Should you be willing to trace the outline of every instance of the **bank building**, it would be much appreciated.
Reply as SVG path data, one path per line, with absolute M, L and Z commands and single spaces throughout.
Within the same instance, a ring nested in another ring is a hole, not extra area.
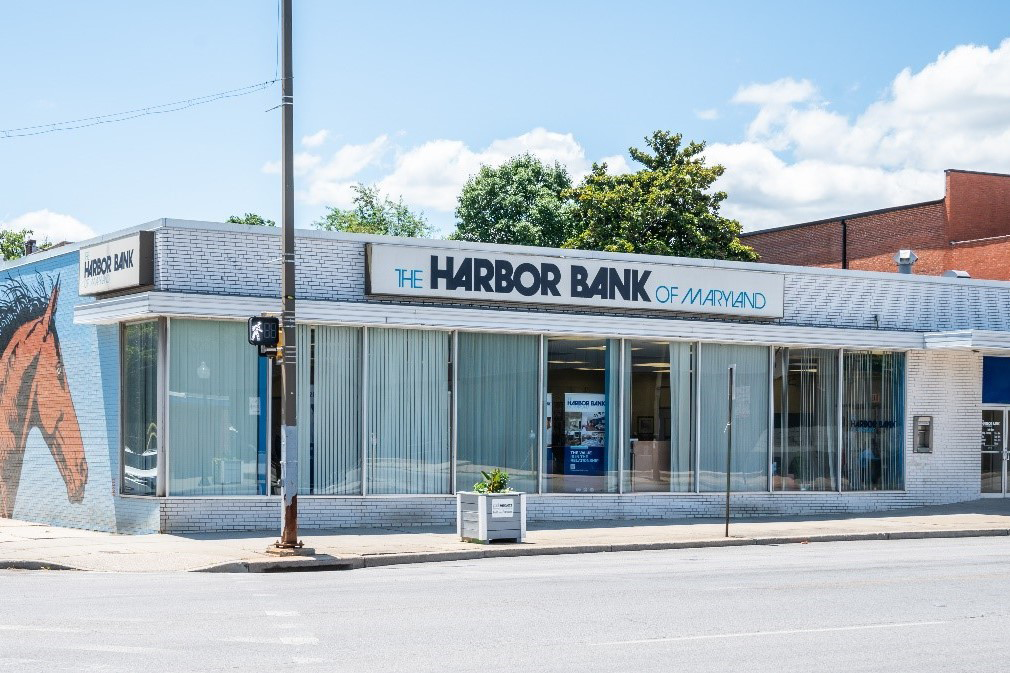
M 795 515 L 886 510 L 1007 495 L 1007 411 L 1010 407 L 1010 282 L 877 271 L 861 271 L 385 237 L 301 230 L 297 231 L 299 516 L 301 528 L 454 524 L 456 491 L 471 489 L 483 469 L 503 467 L 527 498 L 529 521 L 719 516 L 729 481 L 736 515 Z M 247 341 L 246 318 L 279 311 L 280 233 L 270 228 L 166 219 L 29 255 L 0 268 L 0 445 L 0 517 L 127 533 L 274 529 L 279 526 L 279 371 Z M 915 252 L 894 250 L 897 264 L 913 262 Z

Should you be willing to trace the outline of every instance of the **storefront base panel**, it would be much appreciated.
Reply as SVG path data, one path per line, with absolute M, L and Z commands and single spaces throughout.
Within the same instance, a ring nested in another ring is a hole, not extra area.
M 325 529 L 359 527 L 443 526 L 455 525 L 456 501 L 454 496 L 384 497 L 322 497 L 300 496 L 298 500 L 299 529 Z M 161 531 L 167 533 L 243 531 L 279 529 L 281 524 L 280 498 L 168 498 L 161 501 Z
M 726 500 L 723 494 L 532 495 L 528 496 L 528 519 L 531 523 L 606 520 L 647 520 L 700 517 L 722 517 Z M 383 497 L 316 497 L 300 496 L 299 501 L 299 525 L 301 530 L 455 525 L 456 505 L 454 496 Z M 977 499 L 978 492 L 947 492 L 926 498 L 903 492 L 794 494 L 746 493 L 732 496 L 733 517 L 784 516 L 813 516 L 884 511 L 927 505 L 945 504 Z M 160 528 L 162 532 L 178 534 L 206 532 L 273 530 L 280 527 L 280 501 L 276 498 L 168 498 L 160 501 Z

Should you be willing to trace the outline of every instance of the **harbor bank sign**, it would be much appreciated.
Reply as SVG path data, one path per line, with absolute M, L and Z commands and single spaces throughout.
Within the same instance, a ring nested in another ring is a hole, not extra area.
M 629 262 L 615 260 L 527 255 L 475 250 L 455 250 L 387 244 L 367 244 L 366 292 L 370 294 L 446 298 L 465 300 L 577 305 L 777 318 L 783 316 L 783 278 L 782 274 L 687 265 Z
M 79 253 L 79 295 L 91 295 L 153 284 L 154 234 L 150 231 L 141 231 L 132 235 L 100 244 L 82 248 Z

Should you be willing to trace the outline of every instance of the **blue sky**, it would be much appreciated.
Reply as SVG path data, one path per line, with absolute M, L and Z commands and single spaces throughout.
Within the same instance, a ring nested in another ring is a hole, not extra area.
M 463 180 L 482 163 L 495 163 L 523 150 L 564 162 L 577 178 L 594 161 L 606 159 L 612 170 L 628 170 L 627 148 L 655 129 L 673 130 L 710 144 L 709 158 L 729 168 L 719 186 L 729 193 L 725 211 L 751 229 L 941 197 L 943 167 L 1010 172 L 1010 41 L 1010 4 L 1002 2 L 709 2 L 354 3 L 295 0 L 296 135 L 299 139 L 297 224 L 306 227 L 330 205 L 346 206 L 354 181 L 373 182 L 422 211 L 444 232 L 451 228 L 453 198 Z M 265 91 L 169 114 L 47 135 L 0 140 L 0 223 L 7 227 L 30 225 L 49 238 L 81 238 L 165 216 L 214 220 L 252 210 L 277 220 L 279 209 L 279 112 L 274 110 L 280 91 L 275 84 Z M 38 2 L 5 4 L 1 129 L 75 119 L 199 96 L 273 79 L 276 67 L 277 0 L 138 2 Z

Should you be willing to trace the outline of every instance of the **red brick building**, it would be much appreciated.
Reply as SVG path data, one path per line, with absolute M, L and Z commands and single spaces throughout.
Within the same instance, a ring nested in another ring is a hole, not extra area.
M 974 278 L 1010 280 L 1010 175 L 949 169 L 945 173 L 945 197 L 938 200 L 859 213 L 743 234 L 740 239 L 759 253 L 762 261 L 772 263 L 879 271 L 897 271 L 893 257 L 899 249 L 912 249 L 918 257 L 913 272 L 928 275 L 939 275 L 948 270 L 965 270 Z

